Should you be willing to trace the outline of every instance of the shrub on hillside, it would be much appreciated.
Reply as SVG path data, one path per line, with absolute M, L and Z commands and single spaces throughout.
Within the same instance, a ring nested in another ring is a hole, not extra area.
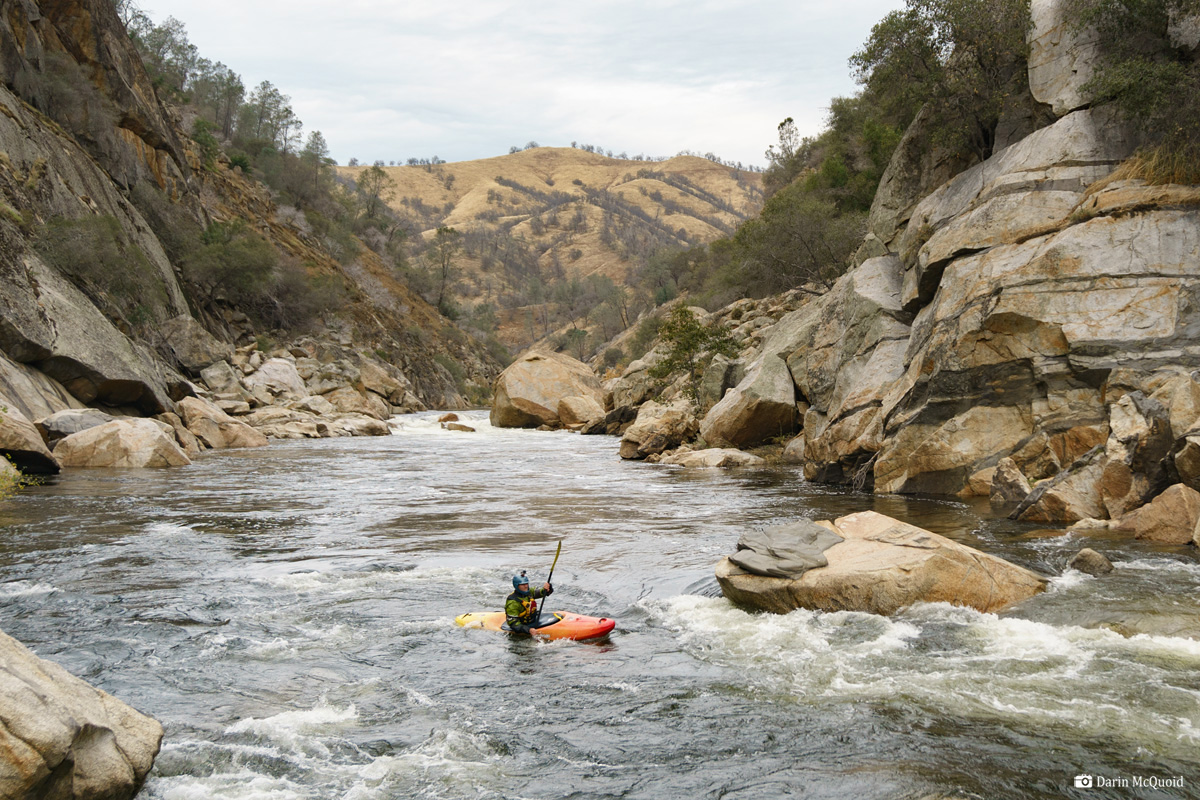
M 95 303 L 109 313 L 123 318 L 137 328 L 164 318 L 169 301 L 162 277 L 140 247 L 127 238 L 118 219 L 109 215 L 90 215 L 73 219 L 60 217 L 52 219 L 37 231 L 35 249 L 46 263 L 67 277 Z
M 1072 14 L 1079 27 L 1097 30 L 1102 56 L 1096 66 L 1095 77 L 1084 87 L 1099 101 L 1112 101 L 1141 132 L 1148 145 L 1127 169 L 1128 177 L 1140 177 L 1152 183 L 1200 183 L 1200 58 L 1194 49 L 1172 40 L 1172 29 L 1186 27 L 1189 17 L 1192 25 L 1200 24 L 1200 0 L 1072 0 Z

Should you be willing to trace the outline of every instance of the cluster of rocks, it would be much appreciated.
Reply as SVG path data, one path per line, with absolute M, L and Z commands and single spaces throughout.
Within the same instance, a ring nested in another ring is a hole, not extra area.
M 191 317 L 175 319 L 162 333 L 182 369 L 193 379 L 176 385 L 186 395 L 153 417 L 129 416 L 130 409 L 119 409 L 112 413 L 85 406 L 66 390 L 48 393 L 45 385 L 55 381 L 40 375 L 41 385 L 10 398 L 0 392 L 0 450 L 23 472 L 38 474 L 54 473 L 65 467 L 162 467 L 186 465 L 203 450 L 265 446 L 270 439 L 315 438 L 390 434 L 386 420 L 394 414 L 425 409 L 405 376 L 392 366 L 334 344 L 304 340 L 289 348 L 262 353 L 255 344 L 235 349 L 216 340 Z M 9 362 L 0 376 L 0 388 L 20 391 L 18 378 L 34 372 Z M 31 421 L 21 409 L 32 407 L 48 413 Z

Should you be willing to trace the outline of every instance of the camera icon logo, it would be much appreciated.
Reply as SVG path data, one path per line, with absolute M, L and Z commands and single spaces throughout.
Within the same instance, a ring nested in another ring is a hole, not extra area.
M 1093 776 L 1089 774 L 1082 774 L 1074 777 L 1074 786 L 1077 788 L 1093 788 L 1094 783 Z

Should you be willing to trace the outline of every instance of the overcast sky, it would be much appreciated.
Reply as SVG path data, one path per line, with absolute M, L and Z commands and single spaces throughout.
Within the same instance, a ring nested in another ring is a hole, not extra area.
M 593 3 L 492 0 L 470 0 L 455 4 L 418 0 L 393 3 L 374 0 L 206 0 L 143 0 L 142 6 L 157 23 L 172 15 L 183 22 L 203 58 L 222 62 L 241 75 L 248 89 L 267 79 L 288 97 L 307 131 L 321 130 L 340 164 L 354 156 L 365 163 L 433 157 L 456 162 L 505 154 L 514 145 L 568 146 L 574 140 L 633 155 L 669 156 L 686 149 L 749 164 L 764 164 L 763 151 L 776 140 L 776 125 L 790 115 L 806 135 L 822 129 L 830 98 L 857 90 L 846 60 L 865 41 L 873 24 L 903 0 L 728 0 L 613 0 Z

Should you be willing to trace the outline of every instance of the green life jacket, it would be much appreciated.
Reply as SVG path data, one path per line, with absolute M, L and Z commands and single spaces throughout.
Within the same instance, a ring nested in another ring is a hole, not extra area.
M 537 609 L 535 600 L 547 595 L 543 588 L 539 587 L 531 589 L 527 595 L 522 596 L 515 591 L 506 598 L 505 606 L 506 622 L 509 626 L 530 624 L 537 618 Z

